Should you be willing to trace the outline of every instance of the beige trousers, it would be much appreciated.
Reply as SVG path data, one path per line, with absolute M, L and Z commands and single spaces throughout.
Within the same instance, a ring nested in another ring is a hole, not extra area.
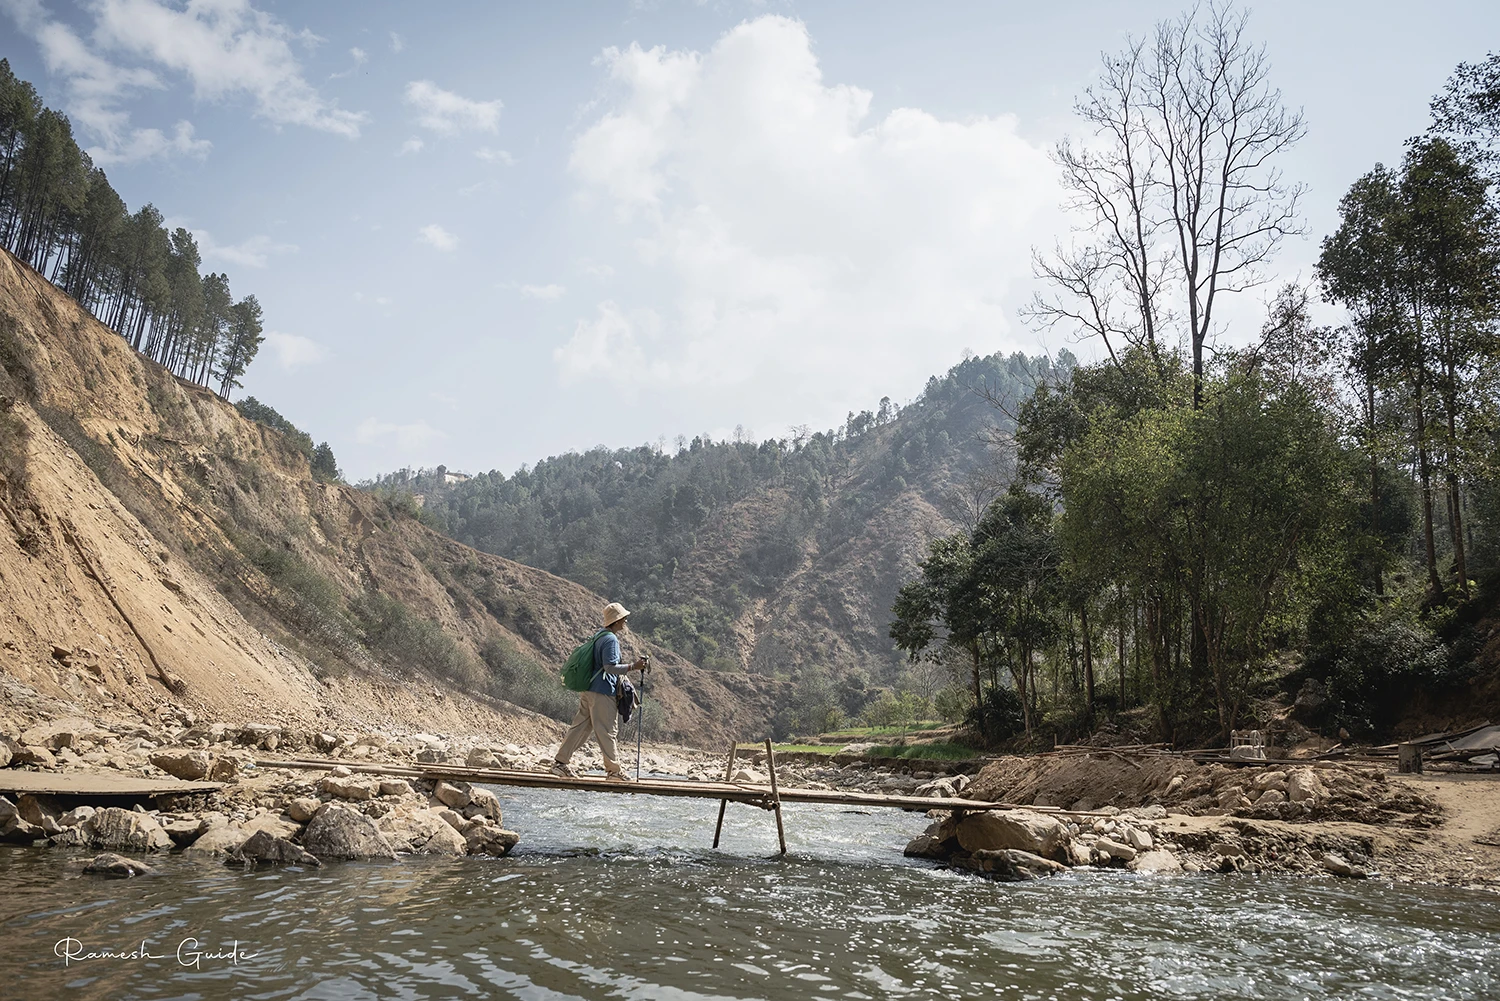
M 591 733 L 597 739 L 605 764 L 606 773 L 620 771 L 616 742 L 619 724 L 619 717 L 615 697 L 590 691 L 580 693 L 579 709 L 556 756 L 556 760 L 566 764 L 572 755 L 588 738 Z

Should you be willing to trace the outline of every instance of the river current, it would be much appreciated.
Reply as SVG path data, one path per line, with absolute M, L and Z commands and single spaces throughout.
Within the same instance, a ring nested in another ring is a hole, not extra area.
M 510 859 L 418 859 L 248 871 L 179 856 L 154 858 L 157 874 L 120 881 L 83 876 L 78 852 L 0 847 L 0 999 L 353 999 L 512 998 L 536 1001 L 574 999 L 989 998 L 1063 999 L 1500 998 L 1500 898 L 1483 893 L 1327 879 L 1202 875 L 1169 879 L 1082 871 L 1035 883 L 1001 884 L 902 858 L 899 850 L 927 821 L 914 814 L 791 806 L 785 810 L 790 855 L 778 859 L 771 814 L 731 803 L 720 852 L 710 850 L 716 802 L 497 788 L 509 826 L 524 838 Z

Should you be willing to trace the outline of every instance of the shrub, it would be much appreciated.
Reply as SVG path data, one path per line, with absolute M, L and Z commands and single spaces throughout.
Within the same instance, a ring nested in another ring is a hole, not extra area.
M 1001 685 L 995 685 L 986 690 L 980 706 L 969 708 L 965 716 L 965 723 L 971 729 L 986 736 L 991 743 L 1007 739 L 1021 733 L 1024 728 L 1023 708 L 1019 694 L 1014 689 Z
M 420 616 L 398 599 L 378 593 L 366 593 L 356 598 L 350 606 L 363 631 L 366 646 L 400 672 L 416 670 L 472 685 L 484 682 L 484 672 L 473 656 L 435 623 Z

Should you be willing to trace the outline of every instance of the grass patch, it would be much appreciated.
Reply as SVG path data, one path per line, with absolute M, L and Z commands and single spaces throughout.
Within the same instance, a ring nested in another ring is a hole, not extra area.
M 819 735 L 827 738 L 852 739 L 863 737 L 897 736 L 903 733 L 912 733 L 939 729 L 949 724 L 939 721 L 918 722 L 906 727 L 894 726 L 875 726 L 846 728 Z
M 430 674 L 444 677 L 461 684 L 475 684 L 484 682 L 484 670 L 473 656 L 435 623 L 422 617 L 399 600 L 379 593 L 367 593 L 357 597 L 351 604 L 351 610 L 362 627 L 367 647 L 381 654 L 383 660 L 403 674 L 414 669 Z
M 942 760 L 964 760 L 978 756 L 981 752 L 966 745 L 950 743 L 933 743 L 931 744 L 889 745 L 869 748 L 865 752 L 865 757 L 876 758 L 929 759 Z
M 774 743 L 773 748 L 776 753 L 811 753 L 829 756 L 837 753 L 842 749 L 837 745 L 805 744 L 790 743 Z M 764 743 L 750 742 L 737 745 L 739 750 L 764 750 Z

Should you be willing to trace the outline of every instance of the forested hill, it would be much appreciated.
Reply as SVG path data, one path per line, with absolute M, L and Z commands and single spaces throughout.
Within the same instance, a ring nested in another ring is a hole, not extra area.
M 647 446 L 613 451 L 601 448 L 549 458 L 510 476 L 494 471 L 450 484 L 444 470 L 398 471 L 369 484 L 376 489 L 420 496 L 424 520 L 467 545 L 559 574 L 629 605 L 636 629 L 705 666 L 793 676 L 827 668 L 846 685 L 890 683 L 904 661 L 888 637 L 891 603 L 934 537 L 967 522 L 993 496 L 996 471 L 989 442 L 1009 421 L 993 401 L 1019 401 L 1054 363 L 1018 355 L 970 358 L 929 383 L 918 399 L 900 408 L 883 399 L 876 409 L 850 415 L 843 428 L 815 433 L 794 429 L 787 437 L 762 441 L 681 441 L 675 454 Z

